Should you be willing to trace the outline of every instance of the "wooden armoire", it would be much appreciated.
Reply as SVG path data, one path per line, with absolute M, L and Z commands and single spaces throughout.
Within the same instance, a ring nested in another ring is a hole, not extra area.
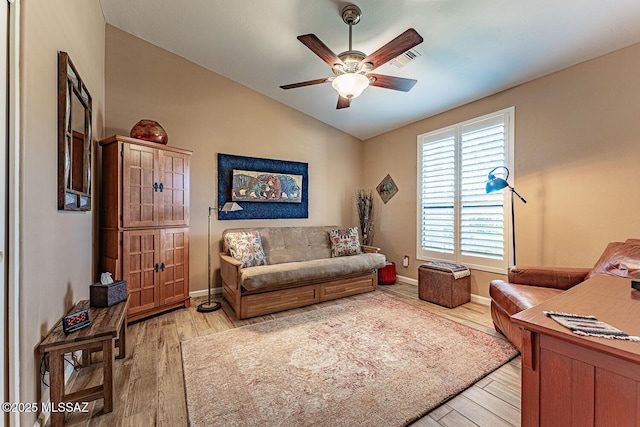
M 129 299 L 127 321 L 131 322 L 180 306 L 189 307 L 189 170 L 192 151 L 122 136 L 113 136 L 99 142 L 102 149 L 102 179 L 100 217 L 101 272 L 110 272 L 115 280 L 126 280 Z

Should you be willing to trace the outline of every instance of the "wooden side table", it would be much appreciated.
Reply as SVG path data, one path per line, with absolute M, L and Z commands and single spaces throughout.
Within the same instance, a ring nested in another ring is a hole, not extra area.
M 43 340 L 39 346 L 39 353 L 49 353 L 50 385 L 50 397 L 53 407 L 57 409 L 59 402 L 70 402 L 75 403 L 103 398 L 104 402 L 103 408 L 105 413 L 111 412 L 113 408 L 113 373 L 114 349 L 118 348 L 118 358 L 124 358 L 126 354 L 126 324 L 125 320 L 128 304 L 128 300 L 106 308 L 89 307 L 89 300 L 83 300 L 77 303 L 69 312 L 70 313 L 85 309 L 89 309 L 90 326 L 65 335 L 60 321 Z M 97 351 L 102 351 L 103 375 L 103 384 L 74 392 L 69 394 L 65 393 L 64 364 L 64 354 L 83 350 L 83 363 L 90 363 L 90 353 Z M 51 412 L 51 427 L 62 426 L 64 422 L 65 412 Z

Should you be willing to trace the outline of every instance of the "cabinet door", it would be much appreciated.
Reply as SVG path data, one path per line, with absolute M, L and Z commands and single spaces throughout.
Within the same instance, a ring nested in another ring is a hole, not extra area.
M 130 297 L 128 311 L 129 315 L 152 309 L 159 304 L 159 295 L 156 283 L 158 276 L 156 272 L 159 267 L 159 232 L 155 230 L 133 230 L 123 232 L 123 277 L 127 282 L 127 290 Z
M 160 150 L 159 156 L 160 168 L 160 182 L 161 188 L 158 194 L 159 200 L 159 224 L 166 226 L 185 226 L 189 225 L 189 156 L 183 154 L 165 151 Z
M 133 144 L 123 144 L 123 198 L 122 215 L 123 227 L 140 227 L 153 226 L 158 224 L 157 196 L 159 190 L 158 157 L 158 151 L 152 148 Z
M 160 230 L 161 239 L 160 272 L 160 305 L 183 301 L 189 296 L 189 287 L 188 283 L 189 275 L 189 232 L 188 228 L 172 228 Z

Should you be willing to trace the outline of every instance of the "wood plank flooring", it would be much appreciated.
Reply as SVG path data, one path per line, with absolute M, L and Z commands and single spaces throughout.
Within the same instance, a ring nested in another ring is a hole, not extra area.
M 187 426 L 187 417 L 180 347 L 180 341 L 229 329 L 319 308 L 328 305 L 340 304 L 349 298 L 240 321 L 236 321 L 229 306 L 224 301 L 222 310 L 204 314 L 196 311 L 197 304 L 205 299 L 195 298 L 192 302 L 191 308 L 178 310 L 132 324 L 128 328 L 128 356 L 124 359 L 116 359 L 114 367 L 115 389 L 113 413 L 102 414 L 102 399 L 89 404 L 89 412 L 68 414 L 66 426 L 76 426 L 142 427 L 149 426 Z M 435 409 L 414 423 L 411 427 L 448 426 L 488 426 L 520 426 L 520 356 L 478 382 L 467 390 Z M 497 336 L 491 321 L 489 307 L 474 303 L 468 303 L 454 309 L 449 309 L 420 300 L 416 286 L 399 282 L 393 285 L 380 286 L 378 291 L 418 307 L 490 334 Z M 99 363 L 75 372 L 68 387 L 75 388 L 100 384 L 102 372 Z M 351 298 L 363 298 L 360 294 Z M 211 385 L 215 388 L 215 378 Z

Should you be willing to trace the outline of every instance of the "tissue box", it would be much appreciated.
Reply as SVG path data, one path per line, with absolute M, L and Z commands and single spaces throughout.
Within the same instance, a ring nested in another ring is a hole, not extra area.
M 93 307 L 109 307 L 127 299 L 127 282 L 123 280 L 124 281 L 117 281 L 113 283 L 105 285 L 101 283 L 96 283 L 90 286 L 90 305 Z

